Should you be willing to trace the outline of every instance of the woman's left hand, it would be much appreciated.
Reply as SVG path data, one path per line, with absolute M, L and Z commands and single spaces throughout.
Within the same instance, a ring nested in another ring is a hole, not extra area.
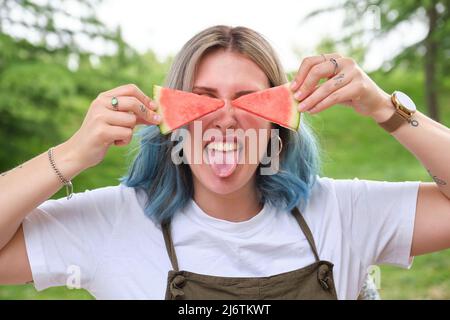
M 295 98 L 301 102 L 299 105 L 299 111 L 314 114 L 322 111 L 336 104 L 343 104 L 353 107 L 355 111 L 363 115 L 372 117 L 375 121 L 380 122 L 386 120 L 394 111 L 389 95 L 380 88 L 376 84 L 357 64 L 353 59 L 340 56 L 339 54 L 333 53 L 309 57 L 304 59 L 294 80 L 291 85 L 291 89 L 295 92 Z M 329 79 L 321 85 L 319 84 L 320 79 Z

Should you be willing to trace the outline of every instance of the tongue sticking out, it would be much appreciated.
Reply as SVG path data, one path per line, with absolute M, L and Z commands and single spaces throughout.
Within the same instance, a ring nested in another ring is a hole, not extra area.
M 233 173 L 236 168 L 239 157 L 239 150 L 229 151 L 225 152 L 207 148 L 208 150 L 208 154 L 209 164 L 213 171 L 215 175 L 223 178 L 229 176 Z

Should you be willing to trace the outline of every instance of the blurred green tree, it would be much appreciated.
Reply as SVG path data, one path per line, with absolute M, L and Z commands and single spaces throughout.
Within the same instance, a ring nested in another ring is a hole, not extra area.
M 41 152 L 50 145 L 55 145 L 70 137 L 79 126 L 91 101 L 101 92 L 125 83 L 134 83 L 143 87 L 149 96 L 153 84 L 162 82 L 170 61 L 161 63 L 151 50 L 141 55 L 128 45 L 122 36 L 120 28 L 113 30 L 108 29 L 96 18 L 95 7 L 101 1 L 97 0 L 73 1 L 69 0 L 41 1 L 27 1 L 3 0 L 0 10 L 0 145 L 2 149 L 0 156 L 0 172 L 14 167 Z M 112 49 L 113 53 L 100 53 L 91 51 L 92 43 L 99 40 Z
M 345 35 L 335 42 L 353 45 L 362 39 L 367 43 L 373 40 L 384 39 L 397 31 L 399 27 L 414 23 L 420 23 L 426 30 L 425 37 L 406 47 L 389 62 L 390 70 L 400 65 L 416 70 L 418 66 L 422 66 L 425 77 L 424 89 L 429 115 L 436 120 L 440 120 L 438 97 L 440 93 L 444 91 L 444 77 L 448 75 L 450 68 L 450 0 L 426 0 L 422 1 L 412 0 L 344 0 L 330 7 L 318 9 L 308 14 L 307 19 L 311 18 L 323 13 L 333 11 L 343 11 L 345 15 L 343 24 Z
M 81 40 L 85 37 L 92 39 L 98 38 L 103 39 L 107 38 L 111 35 L 107 28 L 97 18 L 95 12 L 95 7 L 99 5 L 102 0 L 54 0 L 50 1 L 24 0 L 2 0 L 2 4 L 0 7 L 0 32 L 36 40 L 35 42 L 47 48 L 62 48 L 74 51 L 79 51 Z
M 74 110 L 72 102 L 77 88 L 71 71 L 68 67 L 68 61 L 74 54 L 83 52 L 76 40 L 83 36 L 82 40 L 97 38 L 110 39 L 111 35 L 95 16 L 94 9 L 99 0 L 60 1 L 3 0 L 0 10 L 0 142 L 3 151 L 0 155 L 0 165 L 2 169 L 14 166 L 40 151 L 43 145 L 56 143 L 61 139 L 63 127 L 59 123 L 62 117 L 70 118 Z

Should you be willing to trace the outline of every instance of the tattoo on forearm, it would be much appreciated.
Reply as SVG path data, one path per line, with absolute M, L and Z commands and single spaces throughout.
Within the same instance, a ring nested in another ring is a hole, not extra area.
M 411 124 L 411 126 L 415 127 L 419 126 L 419 122 L 418 121 L 414 119 L 411 119 L 407 121 Z
M 432 178 L 435 183 L 439 185 L 447 185 L 447 182 L 441 179 L 436 176 L 435 176 L 430 172 L 431 171 L 427 169 L 427 170 L 429 174 Z
M 344 73 L 343 73 L 341 74 L 340 74 L 333 78 L 333 80 L 335 80 L 334 86 L 336 86 L 340 85 L 343 81 L 344 77 Z

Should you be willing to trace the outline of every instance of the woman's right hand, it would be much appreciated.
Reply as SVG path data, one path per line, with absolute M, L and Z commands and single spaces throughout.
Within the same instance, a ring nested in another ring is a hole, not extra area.
M 160 120 L 155 112 L 156 106 L 136 85 L 129 84 L 101 93 L 91 104 L 83 122 L 79 129 L 67 142 L 71 150 L 75 152 L 77 158 L 86 169 L 94 166 L 101 162 L 105 156 L 108 149 L 113 143 L 118 146 L 128 145 L 132 138 L 134 127 L 139 124 L 150 125 L 154 125 L 159 124 Z M 113 97 L 118 98 L 118 107 L 117 111 L 113 109 L 112 102 Z

